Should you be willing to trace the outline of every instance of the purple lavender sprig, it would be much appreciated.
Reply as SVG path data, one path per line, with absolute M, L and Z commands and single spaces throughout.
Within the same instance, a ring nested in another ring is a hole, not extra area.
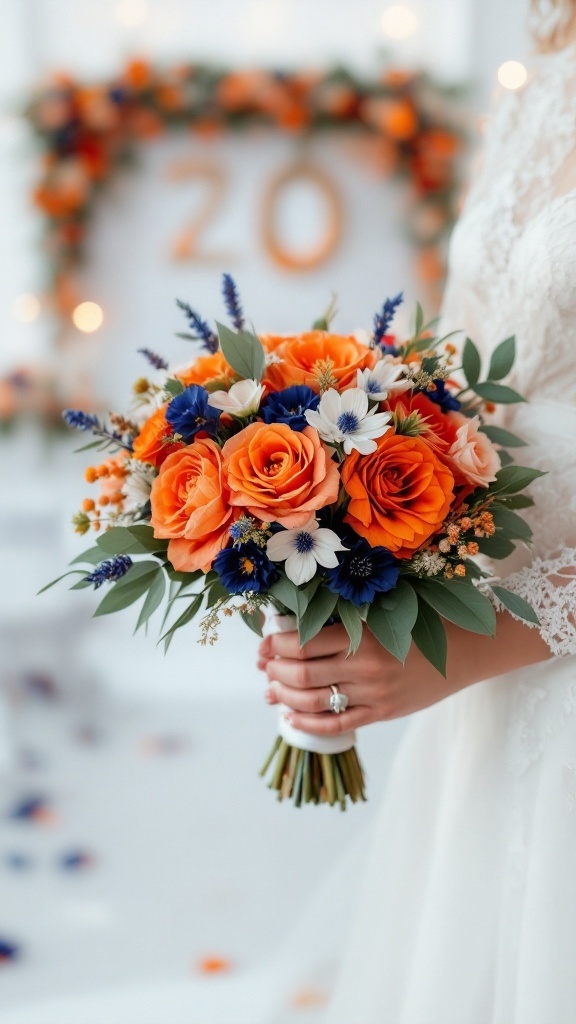
M 374 318 L 374 329 L 373 342 L 374 346 L 381 346 L 384 338 L 394 318 L 396 311 L 403 301 L 403 293 L 402 293 L 391 299 L 387 299 L 384 304 L 381 312 L 376 314 Z
M 244 327 L 244 315 L 240 301 L 237 287 L 234 280 L 230 274 L 224 272 L 222 282 L 222 291 L 227 312 L 234 326 L 237 331 L 242 331 Z
M 67 409 L 62 412 L 62 416 L 67 425 L 73 428 L 84 432 L 88 431 L 108 442 L 131 451 L 133 447 L 132 440 L 129 435 L 123 435 L 116 431 L 110 431 L 105 426 L 94 414 L 87 414 L 81 410 Z
M 147 348 L 138 349 L 138 353 L 143 355 L 147 360 L 151 366 L 158 370 L 164 370 L 168 369 L 168 363 L 163 358 Z
M 192 337 L 195 340 L 201 340 L 203 344 L 203 348 L 207 349 L 210 353 L 214 353 L 218 351 L 219 346 L 218 337 L 211 329 L 207 322 L 202 319 L 189 305 L 181 300 L 176 300 L 179 307 L 184 313 L 188 320 L 190 326 L 195 333 Z
M 118 555 L 113 558 L 102 561 L 89 575 L 84 578 L 84 582 L 91 583 L 94 585 L 94 589 L 98 589 L 104 582 L 109 581 L 113 582 L 122 578 L 128 571 L 133 564 L 132 559 L 126 555 Z

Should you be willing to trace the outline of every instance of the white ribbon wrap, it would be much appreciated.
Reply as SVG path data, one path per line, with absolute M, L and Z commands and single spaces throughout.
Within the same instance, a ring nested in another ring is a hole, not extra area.
M 294 728 L 284 717 L 289 709 L 279 704 L 279 732 L 282 738 L 290 745 L 312 753 L 332 755 L 345 752 L 355 746 L 356 740 L 356 734 L 354 730 L 334 736 L 315 736 Z M 296 631 L 297 627 L 297 619 L 293 616 L 268 615 L 263 630 L 264 637 L 276 633 Z

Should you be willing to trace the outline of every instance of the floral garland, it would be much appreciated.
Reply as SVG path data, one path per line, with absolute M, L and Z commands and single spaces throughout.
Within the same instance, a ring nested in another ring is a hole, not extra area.
M 417 269 L 421 278 L 432 287 L 441 283 L 444 272 L 444 242 L 454 217 L 457 185 L 457 157 L 461 148 L 461 135 L 448 102 L 450 94 L 423 75 L 390 69 L 368 83 L 346 69 L 285 73 L 263 70 L 226 70 L 206 65 L 182 64 L 162 70 L 143 60 L 133 60 L 111 81 L 86 85 L 65 74 L 56 74 L 34 94 L 25 112 L 43 149 L 41 171 L 33 193 L 33 203 L 44 214 L 46 229 L 44 247 L 51 263 L 51 297 L 58 312 L 65 318 L 77 303 L 73 276 L 84 254 L 86 238 L 97 195 L 120 167 L 132 161 L 139 143 L 157 138 L 167 131 L 181 127 L 203 137 L 263 125 L 306 137 L 327 130 L 351 130 L 371 141 L 370 155 L 382 175 L 407 177 L 410 188 L 408 230 L 417 247 Z

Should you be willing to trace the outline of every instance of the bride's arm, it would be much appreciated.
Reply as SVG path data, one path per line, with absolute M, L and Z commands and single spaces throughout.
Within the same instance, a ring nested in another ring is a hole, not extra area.
M 265 639 L 260 646 L 260 668 L 266 671 L 269 681 L 268 702 L 286 704 L 291 710 L 291 722 L 297 728 L 313 734 L 329 735 L 378 721 L 396 718 L 415 712 L 479 681 L 547 660 L 553 652 L 537 630 L 532 630 L 503 612 L 498 614 L 497 634 L 494 639 L 469 633 L 446 622 L 448 643 L 447 678 L 433 668 L 413 645 L 404 667 L 389 655 L 366 628 L 360 647 L 354 656 L 346 658 L 349 642 L 344 628 L 339 625 L 327 627 L 301 651 L 297 633 L 276 634 Z M 330 688 L 333 682 L 349 697 L 350 706 L 345 715 L 339 716 L 328 711 Z

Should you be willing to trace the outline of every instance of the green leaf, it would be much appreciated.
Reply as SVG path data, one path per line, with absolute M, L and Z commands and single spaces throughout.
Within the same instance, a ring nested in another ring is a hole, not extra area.
M 299 621 L 298 625 L 300 644 L 303 647 L 320 631 L 332 614 L 338 600 L 338 595 L 322 586 L 317 592 Z
M 520 494 L 516 495 L 506 496 L 500 499 L 506 503 L 506 507 L 512 509 L 526 509 L 534 506 L 534 500 L 526 495 Z
M 479 428 L 494 443 L 500 445 L 505 448 L 513 448 L 526 446 L 527 442 L 518 437 L 514 434 L 498 426 L 484 425 Z
M 94 613 L 94 617 L 110 614 L 121 610 L 136 602 L 150 587 L 156 575 L 162 571 L 160 566 L 155 563 L 138 563 L 123 578 L 113 585 L 98 606 Z M 149 568 L 144 571 L 145 565 Z M 143 571 L 134 571 L 139 569 Z
M 489 490 L 489 494 L 514 494 L 524 489 L 535 480 L 547 474 L 532 468 L 514 465 L 505 467 L 498 471 L 495 482 L 490 485 Z
M 496 347 L 492 354 L 488 374 L 489 381 L 497 381 L 507 376 L 512 368 L 515 358 L 515 337 L 511 336 Z
M 173 569 L 169 563 L 166 567 L 167 574 L 170 580 L 175 583 L 181 583 L 185 585 L 189 585 L 201 578 L 204 574 L 201 569 L 193 572 L 180 572 Z
M 86 562 L 91 565 L 97 564 L 103 560 L 103 556 L 101 548 L 96 545 L 77 556 L 71 560 L 70 565 Z
M 262 377 L 265 366 L 265 353 L 259 338 L 255 334 L 244 330 L 236 332 L 217 322 L 218 337 L 223 354 L 227 362 L 242 378 L 253 379 L 259 382 Z
M 424 324 L 424 315 L 423 310 L 421 304 L 417 301 L 416 306 L 414 336 L 415 338 L 419 338 Z
M 499 451 L 499 455 L 501 467 L 505 467 L 514 463 L 514 459 L 512 455 L 507 451 L 502 449 Z
M 86 579 L 81 579 L 69 588 L 71 590 L 80 590 L 88 588 L 94 585 Z
M 338 615 L 347 632 L 350 641 L 349 654 L 353 654 L 357 651 L 362 639 L 363 629 L 363 622 L 357 607 L 350 602 L 339 597 L 337 608 Z
M 86 569 L 79 569 L 75 570 L 71 570 L 66 572 L 57 578 L 47 584 L 38 591 L 36 597 L 45 592 L 51 588 L 59 582 L 65 578 L 71 575 L 85 575 L 87 571 Z
M 305 593 L 289 580 L 284 573 L 280 573 L 279 579 L 273 584 L 269 591 L 269 595 L 295 615 L 300 620 L 306 610 L 308 603 Z
M 197 594 L 191 603 L 173 624 L 168 631 L 161 636 L 159 643 L 165 640 L 164 654 L 168 651 L 170 645 L 176 631 L 184 626 L 193 619 L 200 609 L 204 598 L 204 593 Z
M 496 404 L 511 404 L 524 402 L 527 400 L 513 389 L 507 386 L 488 380 L 484 382 L 475 384 L 473 389 L 477 395 L 486 401 L 492 402 Z
M 536 625 L 540 625 L 540 621 L 533 608 L 522 598 L 503 587 L 491 585 L 491 589 L 504 606 L 513 614 L 523 619 Z
M 166 586 L 166 576 L 161 570 L 153 579 L 144 602 L 135 628 L 136 633 L 157 609 L 161 603 L 164 597 Z
M 211 608 L 220 600 L 228 598 L 231 596 L 229 591 L 223 586 L 219 580 L 211 585 L 207 593 L 207 608 Z
M 491 509 L 495 525 L 500 530 L 504 530 L 507 538 L 520 540 L 529 543 L 532 539 L 532 530 L 527 522 L 513 511 L 507 508 L 494 504 Z
M 184 383 L 180 379 L 174 378 L 166 380 L 164 387 L 165 394 L 170 398 L 178 397 L 185 389 Z
M 444 618 L 462 628 L 482 635 L 495 636 L 496 620 L 494 609 L 490 601 L 473 585 L 465 582 L 420 580 L 417 586 L 418 594 Z
M 418 604 L 418 617 L 412 631 L 412 637 L 417 647 L 427 660 L 445 677 L 446 673 L 447 645 L 446 631 L 440 616 L 434 609 L 420 598 Z
M 253 613 L 241 612 L 241 617 L 249 628 L 260 637 L 263 636 L 260 611 L 256 611 Z
M 127 527 L 113 527 L 98 538 L 97 544 L 106 555 L 113 554 L 148 554 L 165 549 L 168 542 L 154 537 L 152 528 L 147 525 Z
M 394 590 L 379 596 L 369 609 L 366 622 L 369 628 L 378 641 L 398 660 L 404 663 L 411 645 L 411 632 L 418 616 L 418 605 L 415 591 L 412 586 L 401 579 Z
M 489 557 L 498 560 L 504 559 L 510 556 L 514 551 L 516 546 L 512 540 L 497 532 L 493 536 L 478 539 L 479 552 Z
M 102 446 L 102 438 L 94 441 L 80 447 L 74 450 L 74 454 L 83 452 L 92 449 L 97 448 Z
M 477 348 L 470 338 L 467 338 L 464 346 L 462 360 L 462 367 L 467 382 L 470 387 L 474 387 L 477 383 L 479 379 L 481 370 L 481 360 L 479 352 Z

